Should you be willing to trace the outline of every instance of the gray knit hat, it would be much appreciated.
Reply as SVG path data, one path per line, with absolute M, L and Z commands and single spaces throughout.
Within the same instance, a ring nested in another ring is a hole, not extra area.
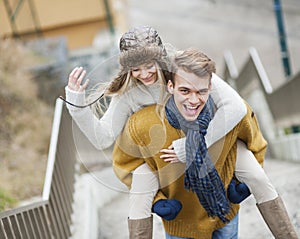
M 136 27 L 123 34 L 123 36 L 121 37 L 119 45 L 120 51 L 119 61 L 121 65 L 126 69 L 146 63 L 152 60 L 160 61 L 166 56 L 166 52 L 164 46 L 160 37 L 157 32 L 153 27 L 145 26 L 139 26 L 141 27 Z

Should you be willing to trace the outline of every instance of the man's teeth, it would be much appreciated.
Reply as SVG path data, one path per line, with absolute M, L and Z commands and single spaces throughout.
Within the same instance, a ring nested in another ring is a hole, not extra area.
M 198 106 L 187 106 L 186 105 L 187 109 L 194 110 L 198 108 Z

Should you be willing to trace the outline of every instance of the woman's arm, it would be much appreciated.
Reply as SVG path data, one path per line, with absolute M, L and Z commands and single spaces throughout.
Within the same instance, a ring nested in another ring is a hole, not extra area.
M 98 149 L 103 149 L 107 148 L 113 144 L 115 140 L 122 130 L 128 118 L 132 113 L 126 99 L 122 99 L 125 97 L 114 96 L 116 97 L 113 97 L 107 110 L 101 119 L 97 118 L 89 107 L 82 109 L 66 104 L 70 114 L 80 129 L 86 136 L 93 145 Z M 85 92 L 71 91 L 67 85 L 65 89 L 67 101 L 80 105 L 85 105 Z
M 212 79 L 212 89 L 210 93 L 211 97 L 212 97 L 217 108 L 217 110 L 214 117 L 211 121 L 207 130 L 206 141 L 208 148 L 217 141 L 224 136 L 236 126 L 242 119 L 247 113 L 247 109 L 244 101 L 236 91 L 223 80 L 215 74 L 213 74 Z

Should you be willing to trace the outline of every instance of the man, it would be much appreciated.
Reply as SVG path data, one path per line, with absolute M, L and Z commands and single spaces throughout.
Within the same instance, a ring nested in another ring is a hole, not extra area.
M 215 70 L 215 64 L 204 54 L 191 48 L 176 56 L 173 80 L 168 82 L 168 91 L 172 96 L 164 106 L 149 106 L 134 114 L 128 121 L 115 146 L 113 158 L 113 164 L 116 175 L 127 185 L 131 186 L 131 171 L 145 162 L 157 173 L 161 188 L 154 200 L 154 207 L 163 200 L 171 199 L 181 202 L 182 207 L 174 220 L 163 219 L 164 227 L 166 231 L 167 238 L 224 238 L 228 239 L 237 238 L 237 215 L 240 205 L 229 203 L 226 196 L 226 190 L 233 176 L 236 158 L 237 138 L 247 143 L 248 149 L 256 153 L 257 160 L 262 163 L 266 147 L 266 143 L 259 130 L 254 116 L 249 106 L 247 114 L 238 125 L 223 138 L 209 148 L 207 153 L 204 137 L 206 129 L 214 113 L 214 107 L 209 95 L 212 74 Z M 169 164 L 160 158 L 160 150 L 169 146 L 175 140 L 186 135 L 186 142 L 187 160 L 186 164 Z

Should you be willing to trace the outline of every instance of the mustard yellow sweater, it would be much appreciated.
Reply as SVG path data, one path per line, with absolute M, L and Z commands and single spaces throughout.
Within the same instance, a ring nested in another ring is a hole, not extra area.
M 129 187 L 131 186 L 132 171 L 145 162 L 149 165 L 159 178 L 161 188 L 157 194 L 154 202 L 160 199 L 174 198 L 180 201 L 183 205 L 182 209 L 176 218 L 170 221 L 163 220 L 165 231 L 174 236 L 200 239 L 206 239 L 211 238 L 213 231 L 225 225 L 217 218 L 213 218 L 209 217 L 201 205 L 195 193 L 184 189 L 184 177 L 185 165 L 181 163 L 172 164 L 166 163 L 158 157 L 162 154 L 158 151 L 171 145 L 172 141 L 184 136 L 182 132 L 173 128 L 165 118 L 163 124 L 157 113 L 155 104 L 143 109 L 131 116 L 126 125 L 123 132 L 116 142 L 113 155 L 113 164 L 114 170 L 119 179 Z M 247 114 L 238 125 L 223 138 L 209 148 L 209 153 L 222 180 L 226 190 L 233 176 L 236 159 L 236 141 L 238 137 L 247 144 L 248 149 L 254 153 L 259 163 L 263 163 L 265 152 L 267 145 L 259 129 L 256 118 L 251 108 L 247 105 Z M 230 220 L 235 216 L 239 209 L 239 205 L 235 204 L 231 204 L 232 207 L 230 212 L 227 216 Z

